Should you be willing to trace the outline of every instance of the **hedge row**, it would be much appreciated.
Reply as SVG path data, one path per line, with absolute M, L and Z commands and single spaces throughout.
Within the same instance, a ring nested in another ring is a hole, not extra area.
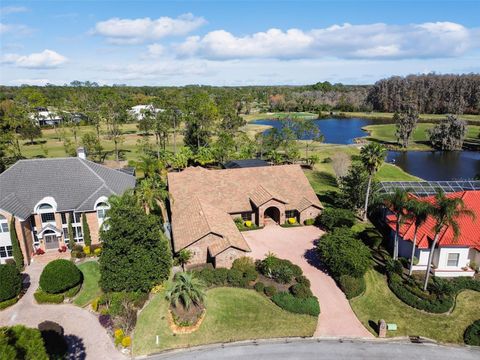
M 19 300 L 17 299 L 19 298 L 15 297 L 14 298 L 0 302 L 0 310 L 2 310 L 14 304 Z
M 341 289 L 349 300 L 356 297 L 361 295 L 365 292 L 366 288 L 366 283 L 364 277 L 358 278 L 353 277 L 348 275 L 343 275 L 338 279 L 338 283 Z
M 22 277 L 15 265 L 11 264 L 4 264 L 0 266 L 0 302 L 4 301 L 9 300 L 18 296 L 21 290 L 22 286 Z
M 469 345 L 480 346 L 480 319 L 475 321 L 469 326 L 468 326 L 464 334 L 464 342 Z
M 451 281 L 440 279 L 438 284 L 433 283 L 433 286 L 439 287 L 443 287 L 443 293 L 438 293 L 437 296 L 430 296 L 422 291 L 406 285 L 400 275 L 391 272 L 388 276 L 388 284 L 390 289 L 397 297 L 408 305 L 418 309 L 433 313 L 443 313 L 447 312 L 453 307 L 456 294 L 464 290 L 480 291 L 480 281 L 470 278 L 463 278 L 461 277 L 450 280 Z
M 34 293 L 34 297 L 37 302 L 41 304 L 42 303 L 56 303 L 54 304 L 62 303 L 65 299 L 66 298 L 71 298 L 75 296 L 79 291 L 82 285 L 83 284 L 80 284 L 62 293 L 54 294 L 48 293 L 44 291 L 40 288 Z
M 272 296 L 271 299 L 276 305 L 285 310 L 294 313 L 311 315 L 317 317 L 320 313 L 320 308 L 318 300 L 315 296 L 311 296 L 306 298 L 299 298 L 295 296 L 288 292 L 281 292 Z

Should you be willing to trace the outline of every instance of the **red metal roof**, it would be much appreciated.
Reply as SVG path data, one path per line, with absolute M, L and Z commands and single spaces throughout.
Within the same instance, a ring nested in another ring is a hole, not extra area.
M 458 238 L 454 238 L 452 227 L 446 227 L 439 236 L 438 247 L 454 246 L 475 248 L 480 251 L 480 191 L 464 191 L 462 192 L 450 193 L 445 196 L 452 198 L 462 198 L 466 208 L 475 213 L 476 217 L 474 220 L 470 216 L 464 215 L 460 216 L 457 220 L 460 230 L 460 234 Z M 421 249 L 425 249 L 429 248 L 429 240 L 432 241 L 434 237 L 434 231 L 435 221 L 430 216 L 425 223 L 417 230 L 417 246 Z M 404 240 L 413 241 L 415 227 L 412 221 L 407 221 L 400 226 L 400 235 Z M 392 214 L 387 216 L 387 225 L 395 231 L 396 227 L 396 215 Z M 436 197 L 432 196 L 418 198 L 419 200 L 434 203 Z

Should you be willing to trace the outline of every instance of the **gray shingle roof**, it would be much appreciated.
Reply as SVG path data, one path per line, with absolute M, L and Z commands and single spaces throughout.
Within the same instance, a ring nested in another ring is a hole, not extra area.
M 34 159 L 19 161 L 0 175 L 0 209 L 15 215 L 21 219 L 25 219 L 34 212 L 34 206 L 43 198 L 49 196 L 53 197 L 57 203 L 57 211 L 85 211 L 94 210 L 95 201 L 101 196 L 109 196 L 113 194 L 121 194 L 126 190 L 135 186 L 135 177 L 80 158 L 74 157 L 70 158 Z

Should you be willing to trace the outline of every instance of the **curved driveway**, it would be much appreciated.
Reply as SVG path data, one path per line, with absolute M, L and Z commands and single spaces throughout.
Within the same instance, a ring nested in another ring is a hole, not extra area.
M 284 228 L 277 225 L 267 225 L 264 229 L 242 232 L 252 251 L 249 255 L 256 259 L 263 259 L 266 253 L 271 251 L 279 257 L 287 259 L 300 266 L 311 282 L 312 291 L 319 301 L 321 310 L 315 336 L 331 337 L 372 338 L 373 336 L 361 323 L 357 318 L 344 294 L 337 286 L 335 282 L 326 272 L 321 269 L 316 256 L 314 243 L 324 232 L 313 226 L 307 226 Z
M 44 265 L 37 263 L 33 263 L 25 270 L 30 276 L 31 285 L 28 290 L 18 303 L 4 310 L 0 311 L 0 326 L 8 326 L 20 324 L 36 328 L 38 324 L 46 320 L 55 322 L 61 325 L 64 329 L 71 353 L 68 359 L 120 359 L 127 359 L 116 350 L 111 339 L 107 334 L 105 329 L 100 325 L 96 316 L 87 310 L 68 304 L 61 304 L 41 305 L 37 304 L 33 297 L 33 294 L 37 288 L 40 274 Z

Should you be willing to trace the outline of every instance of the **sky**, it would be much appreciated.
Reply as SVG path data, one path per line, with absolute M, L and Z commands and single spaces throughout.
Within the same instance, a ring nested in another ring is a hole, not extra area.
M 418 1 L 320 1 L 252 1 L 193 1 L 95 0 L 17 1 L 1 0 L 0 5 L 0 85 L 36 85 L 69 83 L 74 80 L 94 81 L 100 84 L 155 85 L 164 86 L 197 84 L 227 86 L 250 85 L 292 85 L 311 84 L 321 81 L 349 84 L 370 84 L 388 76 L 427 73 L 480 73 L 480 1 L 444 1 L 440 0 Z

